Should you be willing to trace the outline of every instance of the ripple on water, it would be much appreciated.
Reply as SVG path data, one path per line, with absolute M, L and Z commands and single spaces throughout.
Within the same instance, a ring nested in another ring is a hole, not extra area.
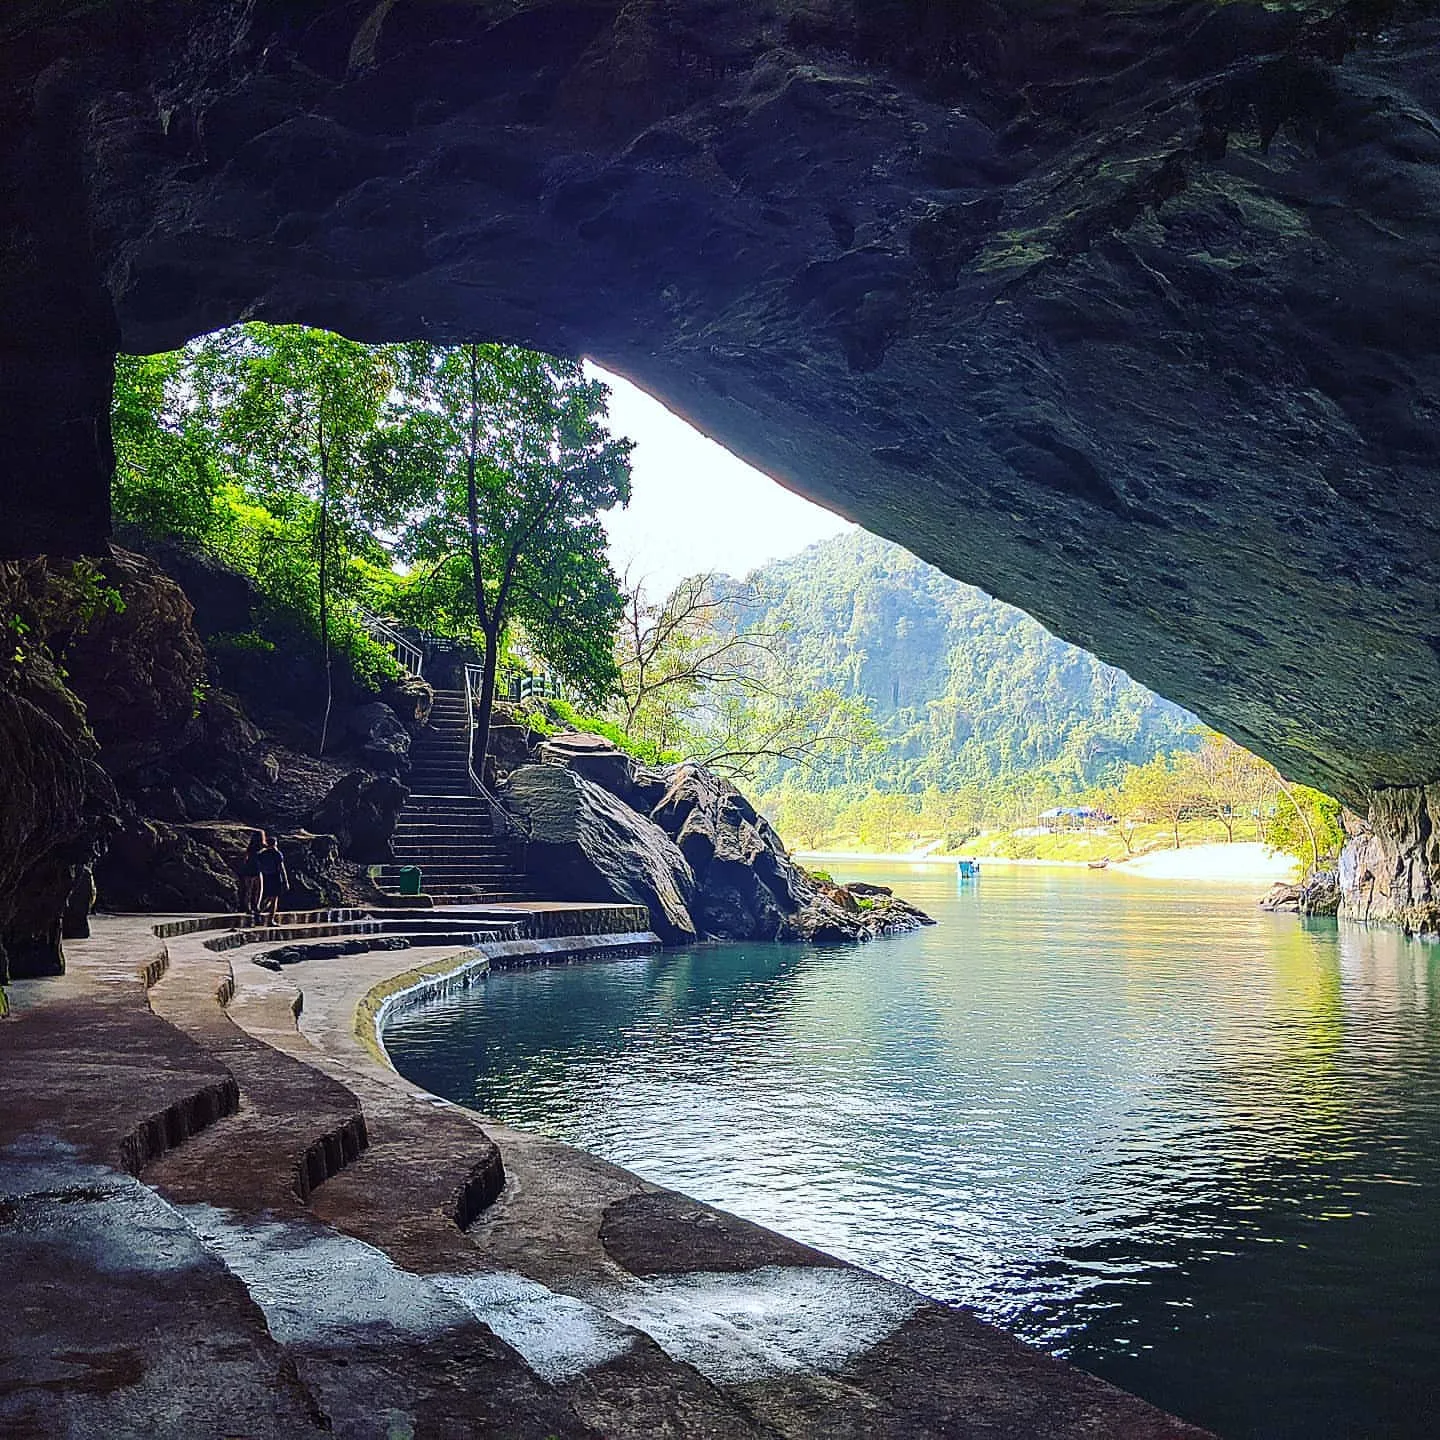
M 668 1184 L 981 1313 L 1229 1436 L 1429 1435 L 1440 1230 L 1430 1219 L 1440 1177 L 1440 1092 L 1432 949 L 1390 934 L 1261 915 L 1246 890 L 1182 887 L 1106 874 L 994 870 L 963 892 L 943 870 L 885 877 L 942 921 L 936 928 L 863 948 L 716 946 L 639 960 L 490 977 L 483 986 L 400 1018 L 386 1034 L 395 1063 L 418 1083 L 506 1120 L 555 1135 Z

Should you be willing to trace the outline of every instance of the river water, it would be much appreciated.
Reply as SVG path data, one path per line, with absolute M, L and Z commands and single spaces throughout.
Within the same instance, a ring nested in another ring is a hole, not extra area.
M 567 1140 L 649 1177 L 976 1311 L 1041 1346 L 1228 1437 L 1432 1437 L 1440 1433 L 1440 1070 L 1435 948 L 1385 931 L 1259 913 L 1254 888 L 1148 881 L 1108 872 L 989 867 L 978 882 L 960 882 L 948 868 L 850 866 L 836 877 L 888 882 L 937 917 L 938 927 L 860 947 L 715 945 L 643 959 L 492 975 L 468 993 L 401 1016 L 385 1033 L 396 1066 L 421 1085 L 510 1123 Z

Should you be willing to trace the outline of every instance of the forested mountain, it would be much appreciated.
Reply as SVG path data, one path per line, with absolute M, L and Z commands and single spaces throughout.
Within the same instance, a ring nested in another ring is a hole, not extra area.
M 893 544 L 856 529 L 764 567 L 736 586 L 735 624 L 775 635 L 792 683 L 867 699 L 886 740 L 885 745 L 823 761 L 803 782 L 808 789 L 858 785 L 913 792 L 933 787 L 948 791 L 1044 776 L 1062 793 L 1098 782 L 1120 762 L 1142 763 L 1155 754 L 1194 744 L 1195 717 L 1049 632 L 1027 615 L 945 575 Z M 779 773 L 760 777 L 764 789 L 776 784 Z

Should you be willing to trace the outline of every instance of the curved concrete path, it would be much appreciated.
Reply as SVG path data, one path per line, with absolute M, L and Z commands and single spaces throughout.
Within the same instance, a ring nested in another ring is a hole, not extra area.
M 887 1437 L 1196 1440 L 1204 1433 L 952 1309 L 556 1143 L 489 1124 L 410 1085 L 386 1065 L 373 1037 L 373 1016 L 386 997 L 469 970 L 652 944 L 636 933 L 491 943 L 472 951 L 413 949 L 307 961 L 274 973 L 250 962 L 265 944 L 210 949 L 206 930 L 156 939 L 157 917 L 100 918 L 91 941 L 70 943 L 68 975 L 14 986 L 15 1015 L 0 1024 L 0 1262 L 11 1321 L 0 1334 L 0 1436 L 291 1437 L 314 1433 L 396 1440 L 430 1437 Z M 560 906 L 547 909 L 546 929 L 605 928 Z

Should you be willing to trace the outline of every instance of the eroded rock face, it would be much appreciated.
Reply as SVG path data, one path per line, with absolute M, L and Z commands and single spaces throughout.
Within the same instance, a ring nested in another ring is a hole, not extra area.
M 182 739 L 198 711 L 206 671 L 205 652 L 193 624 L 193 608 L 178 584 L 144 557 L 114 546 L 101 565 L 106 581 L 119 595 L 119 605 L 105 609 L 64 649 L 68 683 L 84 703 L 88 722 L 112 775 L 122 776 L 171 753 Z
M 585 776 L 556 764 L 521 766 L 508 777 L 500 796 L 532 836 L 526 847 L 526 869 L 560 899 L 601 902 L 622 901 L 649 906 L 654 931 L 669 945 L 698 938 L 689 907 L 695 893 L 695 879 L 688 863 L 665 832 Z
M 1379 790 L 1373 795 L 1367 822 L 1356 826 L 1341 853 L 1338 879 L 1340 892 L 1338 912 L 1342 918 L 1396 923 L 1414 933 L 1433 933 L 1440 928 L 1440 785 Z
M 95 761 L 96 746 L 84 723 L 83 714 L 48 662 L 35 655 L 24 666 L 0 672 L 0 863 L 0 981 L 64 972 L 62 933 L 67 916 L 72 933 L 78 930 L 77 891 L 90 883 L 88 868 L 107 838 L 117 800 L 107 776 Z
M 392 839 L 399 813 L 410 793 L 393 775 L 376 775 L 359 769 L 341 779 L 308 818 L 309 829 L 335 836 L 341 854 L 347 859 L 366 864 L 378 864 L 394 861 Z
M 1433 580 L 1440 494 L 1433 397 L 1440 389 L 1439 35 L 1428 4 L 1333 6 L 841 3 L 491 4 L 296 7 L 198 0 L 182 7 L 27 6 L 0 45 L 0 427 L 11 549 L 92 547 L 104 529 L 109 347 L 161 348 L 244 315 L 332 326 L 362 339 L 495 337 L 595 358 L 631 376 L 744 457 L 966 580 L 1022 607 L 1306 779 L 1362 807 L 1371 787 L 1430 782 L 1440 771 Z
M 791 861 L 771 826 L 733 785 L 693 762 L 676 766 L 665 793 L 652 811 L 652 820 L 671 835 L 689 863 L 697 878 L 696 919 L 704 933 L 728 939 L 782 939 L 795 913 L 816 896 Z

